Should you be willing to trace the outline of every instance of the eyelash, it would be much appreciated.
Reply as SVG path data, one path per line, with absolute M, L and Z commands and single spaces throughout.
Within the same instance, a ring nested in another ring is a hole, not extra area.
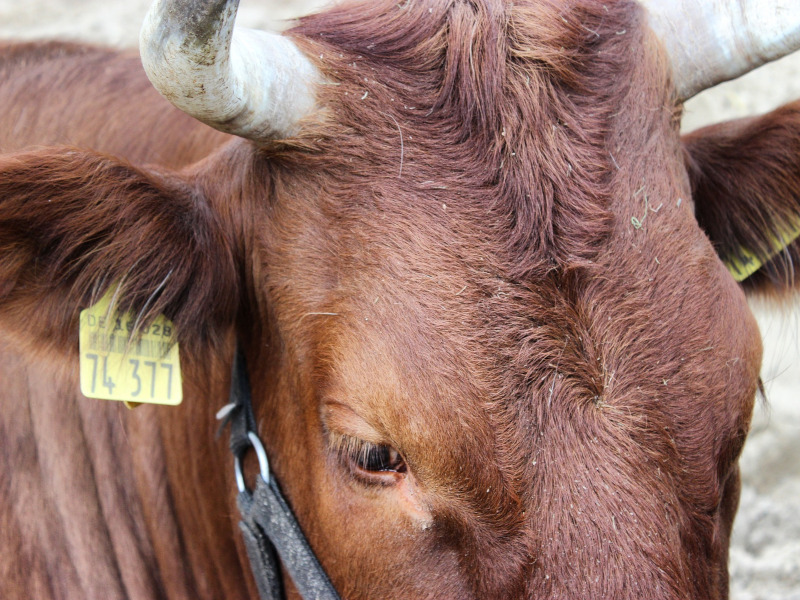
M 405 461 L 398 451 L 388 445 L 376 444 L 345 435 L 335 434 L 331 436 L 332 445 L 340 461 L 349 467 L 354 474 L 368 480 L 384 477 L 388 474 L 397 473 L 401 474 L 407 472 L 407 467 Z

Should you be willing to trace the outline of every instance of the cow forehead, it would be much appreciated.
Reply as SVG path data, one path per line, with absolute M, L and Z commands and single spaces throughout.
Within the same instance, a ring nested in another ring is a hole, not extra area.
M 384 227 L 382 232 L 400 245 L 415 234 L 415 226 L 454 231 L 454 244 L 475 232 L 494 253 L 505 252 L 513 276 L 544 275 L 554 264 L 592 258 L 612 230 L 614 197 L 625 194 L 614 177 L 625 154 L 643 156 L 655 150 L 650 140 L 668 136 L 677 147 L 677 134 L 666 71 L 635 3 L 604 4 L 586 1 L 564 7 L 545 2 L 434 3 L 433 7 L 379 2 L 307 20 L 295 31 L 330 83 L 320 88 L 319 101 L 325 121 L 309 128 L 302 143 L 318 151 L 288 164 L 287 172 L 320 173 L 319 182 L 307 193 L 329 203 L 320 209 L 340 223 L 383 225 L 393 219 L 399 228 Z M 653 175 L 652 165 L 636 164 L 637 177 Z M 631 80 L 642 82 L 642 91 L 629 89 Z
M 362 17 L 334 12 L 298 28 L 330 82 L 320 98 L 331 119 L 305 141 L 318 152 L 298 158 L 281 157 L 287 173 L 310 173 L 304 189 L 285 189 L 276 202 L 287 204 L 269 245 L 270 299 L 275 301 L 289 339 L 307 341 L 302 358 L 313 361 L 315 351 L 342 373 L 341 389 L 356 390 L 361 383 L 392 382 L 387 391 L 364 391 L 385 409 L 387 394 L 442 412 L 460 403 L 434 401 L 439 393 L 456 389 L 479 411 L 490 411 L 509 423 L 525 413 L 524 428 L 548 422 L 547 408 L 562 405 L 563 415 L 637 407 L 647 412 L 670 413 L 681 397 L 724 397 L 723 385 L 710 375 L 724 366 L 744 395 L 754 391 L 754 330 L 740 292 L 732 285 L 691 215 L 668 79 L 634 3 L 578 2 L 566 13 L 545 3 L 523 3 L 490 14 L 467 3 L 450 3 L 446 11 L 382 5 Z M 373 369 L 381 377 L 363 377 Z
M 753 378 L 754 330 L 741 294 L 727 282 L 726 274 L 711 250 L 699 256 L 662 254 L 663 261 L 674 260 L 673 269 L 651 278 L 644 268 L 655 260 L 613 260 L 619 248 L 610 242 L 607 257 L 579 273 L 565 274 L 555 270 L 543 278 L 513 279 L 496 252 L 490 252 L 479 231 L 467 234 L 457 228 L 443 231 L 418 227 L 416 235 L 407 235 L 408 224 L 393 223 L 389 228 L 374 227 L 377 237 L 365 239 L 339 231 L 334 240 L 313 249 L 306 246 L 273 284 L 282 290 L 275 311 L 297 348 L 293 349 L 322 377 L 324 388 L 337 399 L 357 402 L 363 410 L 387 422 L 406 423 L 415 414 L 421 423 L 450 416 L 455 407 L 484 419 L 487 413 L 507 410 L 527 416 L 528 424 L 542 416 L 531 413 L 556 402 L 594 411 L 648 396 L 656 406 L 659 398 L 687 395 L 700 398 L 723 394 L 718 383 L 711 387 L 709 377 L 724 366 L 730 383 Z M 413 243 L 391 243 L 392 230 L 396 236 L 406 235 Z M 699 261 L 704 272 L 702 281 L 693 262 Z M 474 256 L 460 255 L 472 247 Z M 742 389 L 752 391 L 752 381 Z

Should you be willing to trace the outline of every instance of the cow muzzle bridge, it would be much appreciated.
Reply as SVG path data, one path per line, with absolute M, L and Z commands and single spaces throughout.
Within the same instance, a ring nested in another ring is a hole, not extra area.
M 223 427 L 230 425 L 230 447 L 233 453 L 238 493 L 237 503 L 242 516 L 239 526 L 242 533 L 256 583 L 262 600 L 280 600 L 285 597 L 280 568 L 281 562 L 304 600 L 339 600 L 339 596 L 315 555 L 297 520 L 282 493 L 275 478 L 271 475 L 266 451 L 257 433 L 245 360 L 241 350 L 237 349 L 233 367 L 229 402 L 217 415 Z M 242 466 L 244 455 L 252 449 L 256 452 L 260 469 L 252 489 L 247 486 Z

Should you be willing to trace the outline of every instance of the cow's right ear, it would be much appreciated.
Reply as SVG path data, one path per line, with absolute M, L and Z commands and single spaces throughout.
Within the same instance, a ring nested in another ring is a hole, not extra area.
M 784 294 L 800 289 L 800 148 L 800 102 L 794 102 L 764 116 L 731 121 L 704 128 L 685 136 L 683 140 L 697 221 L 712 241 L 720 257 L 746 291 Z
M 0 326 L 18 340 L 35 348 L 77 352 L 79 314 L 114 285 L 119 283 L 118 308 L 135 312 L 144 324 L 161 313 L 173 320 L 181 343 L 190 347 L 221 342 L 235 316 L 239 296 L 236 245 L 204 197 L 188 178 L 169 172 L 140 169 L 104 155 L 63 147 L 0 156 Z

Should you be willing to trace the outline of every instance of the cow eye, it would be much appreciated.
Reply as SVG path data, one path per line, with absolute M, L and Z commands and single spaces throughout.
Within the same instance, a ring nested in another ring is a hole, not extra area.
M 396 473 L 405 473 L 407 469 L 406 463 L 402 456 L 394 447 L 384 444 L 376 444 L 348 436 L 336 435 L 333 441 L 340 459 L 356 475 L 370 477 L 378 477 Z
M 385 445 L 376 445 L 365 442 L 362 449 L 355 460 L 357 466 L 367 472 L 403 472 L 405 469 L 405 464 L 401 456 L 393 447 Z

